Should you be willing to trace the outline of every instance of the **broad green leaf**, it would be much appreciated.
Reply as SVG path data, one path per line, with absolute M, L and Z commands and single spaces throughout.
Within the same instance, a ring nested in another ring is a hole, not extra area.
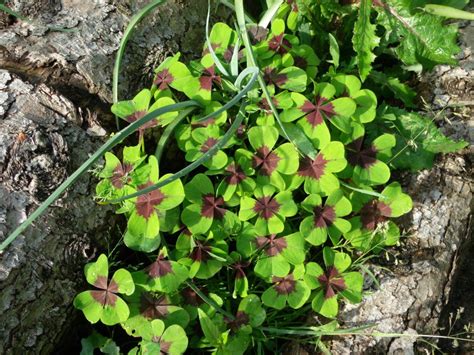
M 101 254 L 95 262 L 86 264 L 84 268 L 84 272 L 86 277 L 86 279 L 89 284 L 94 285 L 98 278 L 101 277 L 107 279 L 108 277 L 108 260 L 106 254 Z
M 216 346 L 219 344 L 220 340 L 220 333 L 221 333 L 219 329 L 204 311 L 199 308 L 198 309 L 199 321 L 203 332 L 206 339 L 211 345 Z
M 364 82 L 370 72 L 372 67 L 372 63 L 375 59 L 375 55 L 373 52 L 374 48 L 378 46 L 380 39 L 375 34 L 376 25 L 371 23 L 370 18 L 372 6 L 372 0 L 361 0 L 359 7 L 359 15 L 354 27 L 354 34 L 352 39 L 355 51 L 357 54 L 357 59 L 360 77 Z
M 444 25 L 444 18 L 428 14 L 421 9 L 413 8 L 412 1 L 402 0 L 391 0 L 384 7 L 375 7 L 379 14 L 377 20 L 378 24 L 384 27 L 387 32 L 386 36 L 391 41 L 384 45 L 395 44 L 395 52 L 400 59 L 407 65 L 412 65 L 421 64 L 425 69 L 430 70 L 437 64 L 455 64 L 454 55 L 459 52 L 459 48 L 456 43 L 457 31 L 457 25 Z

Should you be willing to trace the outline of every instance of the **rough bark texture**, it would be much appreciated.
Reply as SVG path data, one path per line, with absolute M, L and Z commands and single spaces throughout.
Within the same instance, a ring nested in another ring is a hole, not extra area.
M 132 14 L 147 1 L 105 0 L 9 0 L 7 4 L 35 21 L 35 25 L 29 25 L 0 14 L 0 75 L 0 241 L 14 228 L 102 142 L 103 126 L 109 127 L 112 121 L 108 108 L 111 97 L 111 76 L 114 58 L 122 33 Z M 375 263 L 370 267 L 380 280 L 380 290 L 368 280 L 366 289 L 373 292 L 358 306 L 345 306 L 340 319 L 347 325 L 359 325 L 374 321 L 382 332 L 435 333 L 448 322 L 450 312 L 468 304 L 468 293 L 461 291 L 474 277 L 465 280 L 472 248 L 472 231 L 469 227 L 472 201 L 472 151 L 468 150 L 463 154 L 450 156 L 438 162 L 436 169 L 405 177 L 405 184 L 415 200 L 414 212 L 405 221 L 406 237 L 399 248 L 392 250 L 388 261 Z M 91 199 L 94 183 L 90 177 L 84 177 L 41 219 L 0 256 L 0 354 L 52 353 L 80 315 L 71 306 L 74 295 L 83 287 L 82 266 L 96 255 L 98 249 L 114 245 L 117 226 L 109 209 L 97 207 Z M 121 92 L 123 97 L 128 97 L 151 78 L 153 67 L 167 55 L 179 51 L 189 58 L 201 50 L 207 0 L 174 0 L 158 10 L 133 37 L 126 52 Z M 450 98 L 449 104 L 472 102 L 474 57 L 469 50 L 473 45 L 465 42 L 460 68 L 439 67 L 435 73 L 424 78 L 428 101 L 440 106 Z M 341 338 L 331 344 L 337 354 L 381 352 L 410 354 L 415 351 L 414 338 L 380 339 L 360 336 Z M 450 136 L 473 141 L 471 106 L 446 111 L 447 119 L 440 123 Z M 464 29 L 464 42 L 473 38 L 473 25 Z M 48 30 L 46 24 L 73 30 L 69 33 Z M 473 321 L 472 306 L 460 322 Z M 392 272 L 383 271 L 380 266 L 387 266 Z M 457 250 L 465 243 L 460 256 Z
M 414 200 L 414 208 L 410 215 L 402 221 L 405 231 L 400 247 L 388 251 L 388 261 L 382 258 L 369 267 L 381 282 L 379 288 L 367 277 L 365 288 L 369 292 L 361 304 L 344 306 L 339 319 L 347 326 L 358 326 L 375 323 L 375 329 L 383 333 L 432 334 L 454 335 L 470 322 L 474 323 L 472 252 L 473 235 L 471 222 L 473 207 L 473 167 L 474 119 L 473 115 L 474 73 L 473 33 L 474 25 L 470 24 L 461 30 L 461 42 L 463 50 L 459 56 L 460 60 L 459 67 L 440 66 L 432 73 L 423 76 L 419 88 L 421 94 L 430 105 L 434 113 L 444 110 L 438 123 L 446 134 L 455 139 L 464 139 L 472 145 L 459 154 L 454 154 L 440 158 L 433 169 L 404 177 L 404 185 Z M 381 338 L 357 336 L 340 338 L 332 342 L 332 352 L 339 354 L 386 353 L 391 354 L 414 354 L 423 347 L 433 350 L 430 346 L 417 342 L 417 337 Z M 463 352 L 474 351 L 472 344 L 461 343 L 458 348 L 451 348 L 452 342 L 446 342 L 442 344 L 447 350 Z M 464 312 L 450 333 L 449 317 L 453 320 L 459 307 L 465 307 Z M 428 339 L 432 344 L 437 342 L 433 339 Z
M 101 125 L 108 125 L 114 120 L 108 112 L 111 99 L 111 81 L 114 56 L 125 27 L 131 15 L 149 1 L 101 0 L 10 0 L 7 5 L 33 20 L 34 25 L 15 20 L 2 14 L 0 18 L 0 130 L 0 240 L 4 239 L 42 201 L 102 143 L 105 132 Z M 98 249 L 106 250 L 115 246 L 118 227 L 110 210 L 96 205 L 92 199 L 95 180 L 85 176 L 31 228 L 14 242 L 0 257 L 0 354 L 51 353 L 64 336 L 71 333 L 71 326 L 79 314 L 72 307 L 73 296 L 85 286 L 82 271 L 84 264 L 95 257 Z M 133 37 L 125 54 L 122 93 L 122 97 L 128 97 L 141 85 L 150 83 L 154 66 L 166 56 L 179 50 L 188 57 L 201 51 L 207 0 L 173 0 L 157 10 Z M 46 25 L 71 29 L 71 32 L 50 31 Z

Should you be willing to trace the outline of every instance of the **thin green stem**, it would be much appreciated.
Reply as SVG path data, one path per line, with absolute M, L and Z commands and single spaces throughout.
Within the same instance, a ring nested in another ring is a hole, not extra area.
M 222 138 L 201 157 L 184 168 L 171 176 L 158 183 L 128 195 L 108 201 L 110 203 L 116 203 L 145 194 L 164 186 L 184 176 L 185 176 L 208 160 L 219 150 L 223 148 L 232 137 L 232 136 L 239 127 L 245 117 L 241 106 L 236 119 L 230 128 Z M 235 87 L 240 87 L 243 80 L 250 74 L 253 75 L 247 84 L 239 93 L 223 106 L 219 109 L 204 117 L 198 120 L 198 122 L 207 120 L 209 118 L 218 116 L 221 112 L 226 111 L 240 101 L 243 96 L 253 88 L 258 74 L 258 69 L 254 67 L 247 68 L 240 74 L 235 83 Z M 245 107 L 246 103 L 242 105 Z
M 176 173 L 165 179 L 157 183 L 131 194 L 115 199 L 106 202 L 113 204 L 129 199 L 134 198 L 160 188 L 187 175 L 207 161 L 218 151 L 223 148 L 232 137 L 240 126 L 244 118 L 243 109 L 248 103 L 243 103 L 240 111 L 233 123 L 229 129 L 220 140 L 203 155 L 198 159 Z
M 169 124 L 163 132 L 157 145 L 155 153 L 155 157 L 156 157 L 158 162 L 159 162 L 163 153 L 163 151 L 172 133 L 179 123 L 192 112 L 197 108 L 195 107 L 191 107 L 180 112 L 179 114 L 174 120 L 171 124 Z
M 245 18 L 244 8 L 243 4 L 243 0 L 235 0 L 235 10 L 237 18 L 238 25 L 247 54 L 246 56 L 248 65 L 252 67 L 258 67 L 252 48 L 252 46 L 248 35 Z M 274 104 L 271 96 L 268 90 L 265 82 L 261 74 L 259 72 L 258 79 L 259 85 L 276 120 L 283 134 L 284 138 L 293 144 L 297 150 L 299 154 L 303 155 L 297 145 L 293 142 L 287 133 L 285 128 L 282 123 L 277 110 Z
M 235 317 L 230 313 L 221 308 L 220 306 L 211 299 L 204 294 L 195 284 L 190 281 L 186 281 L 186 283 L 200 298 L 210 306 L 212 307 L 218 312 L 222 314 L 226 317 L 231 320 L 235 320 Z
M 9 245 L 37 218 L 41 216 L 50 205 L 63 194 L 65 190 L 79 179 L 103 154 L 111 149 L 116 145 L 120 143 L 128 136 L 137 130 L 139 127 L 148 122 L 163 114 L 191 107 L 199 107 L 200 105 L 197 101 L 188 101 L 166 106 L 149 113 L 142 118 L 129 125 L 111 138 L 103 145 L 71 175 L 16 229 L 0 244 L 0 253 Z
M 120 70 L 124 53 L 129 39 L 139 22 L 158 6 L 165 2 L 167 0 L 154 0 L 149 4 L 139 11 L 131 20 L 125 31 L 120 43 L 119 48 L 117 52 L 116 58 L 113 70 L 112 87 L 113 99 L 113 103 L 118 103 L 118 86 Z M 118 118 L 116 116 L 116 121 L 117 129 L 120 129 L 119 122 Z

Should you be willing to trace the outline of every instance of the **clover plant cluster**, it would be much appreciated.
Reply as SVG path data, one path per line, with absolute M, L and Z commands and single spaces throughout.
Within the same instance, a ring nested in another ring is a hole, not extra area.
M 112 274 L 107 257 L 103 255 L 85 268 L 86 281 L 92 286 L 77 296 L 74 303 L 91 323 L 118 324 L 137 341 L 129 354 L 181 354 L 187 349 L 225 354 L 241 354 L 253 346 L 273 350 L 265 335 L 269 328 L 305 324 L 310 309 L 322 320 L 336 318 L 341 302 L 361 302 L 364 276 L 359 265 L 364 256 L 378 253 L 399 241 L 401 231 L 394 220 L 412 209 L 412 200 L 391 177 L 391 164 L 398 141 L 396 135 L 379 128 L 388 115 L 387 107 L 378 108 L 377 95 L 363 84 L 357 75 L 323 63 L 298 29 L 298 7 L 295 1 L 284 1 L 268 27 L 249 26 L 251 47 L 245 52 L 241 33 L 224 23 L 216 23 L 211 30 L 201 59 L 183 63 L 179 53 L 164 60 L 157 69 L 152 86 L 139 92 L 133 99 L 114 104 L 111 111 L 130 124 L 158 109 L 185 99 L 195 100 L 201 106 L 184 117 L 178 112 L 168 112 L 148 122 L 138 130 L 138 144 L 124 147 L 119 156 L 107 152 L 97 188 L 97 199 L 103 203 L 116 203 L 117 211 L 128 220 L 123 240 L 140 261 L 131 265 L 126 262 Z M 246 65 L 249 55 L 253 55 L 265 87 L 255 85 L 247 94 L 241 107 L 218 111 L 239 92 L 233 79 Z M 172 126 L 174 140 L 168 144 L 177 146 L 182 153 L 149 154 L 150 137 L 146 133 L 155 126 L 167 129 Z M 170 178 L 173 174 L 161 174 L 167 163 L 182 159 L 185 166 L 204 157 L 209 157 L 198 169 L 157 189 L 140 191 Z M 239 116 L 242 122 L 227 141 L 209 154 Z M 132 198 L 119 201 L 132 193 Z

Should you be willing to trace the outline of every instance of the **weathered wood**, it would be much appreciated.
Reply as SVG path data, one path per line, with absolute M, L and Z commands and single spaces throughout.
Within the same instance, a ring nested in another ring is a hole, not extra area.
M 472 229 L 469 225 L 472 217 L 474 184 L 472 163 L 474 156 L 474 118 L 472 102 L 474 91 L 474 55 L 471 51 L 474 30 L 472 23 L 461 30 L 461 43 L 463 51 L 459 56 L 460 60 L 459 67 L 438 66 L 433 73 L 423 74 L 419 87 L 422 95 L 432 108 L 433 114 L 442 112 L 438 123 L 446 134 L 454 139 L 464 139 L 472 145 L 460 153 L 440 158 L 433 169 L 413 175 L 405 175 L 404 184 L 414 202 L 414 208 L 411 214 L 401 222 L 405 229 L 400 247 L 389 250 L 389 260 L 378 259 L 370 267 L 380 281 L 380 289 L 367 277 L 366 288 L 369 293 L 359 305 L 345 305 L 339 317 L 345 326 L 357 326 L 375 323 L 377 332 L 390 333 L 447 335 L 449 312 L 456 314 L 456 307 L 463 307 L 462 299 L 452 302 L 453 293 L 451 288 L 456 267 L 473 256 L 464 250 L 459 254 L 460 247 L 466 248 L 473 240 Z M 430 346 L 422 343 L 415 344 L 417 337 L 379 338 L 362 336 L 342 337 L 332 342 L 332 350 L 338 354 L 364 354 L 368 353 L 413 354 L 422 346 L 430 350 Z M 458 322 L 457 329 L 474 320 L 472 311 L 466 311 Z M 474 288 L 474 279 L 469 284 L 464 284 L 464 290 L 471 293 Z M 474 351 L 471 344 L 463 343 L 464 351 Z M 465 307 L 472 304 L 467 296 Z M 431 343 L 436 343 L 436 339 L 428 339 Z M 449 310 L 444 308 L 450 302 Z
M 0 72 L 0 240 L 2 240 L 102 143 L 103 139 L 98 137 L 104 134 L 101 124 L 108 125 L 114 121 L 108 110 L 111 99 L 111 82 L 114 57 L 124 30 L 132 14 L 149 1 L 101 0 L 10 0 L 7 5 L 32 19 L 33 25 L 2 16 L 0 20 Z M 85 287 L 82 269 L 85 263 L 97 256 L 97 250 L 111 250 L 121 233 L 110 210 L 96 205 L 92 198 L 96 181 L 89 176 L 81 179 L 31 228 L 16 240 L 0 257 L 0 354 L 51 353 L 81 314 L 72 308 L 73 297 Z M 166 56 L 179 50 L 188 57 L 199 54 L 202 48 L 207 0 L 174 0 L 159 8 L 138 30 L 131 40 L 125 55 L 121 97 L 129 97 L 139 88 L 150 84 L 154 67 Z M 72 29 L 68 33 L 49 30 L 46 25 Z

